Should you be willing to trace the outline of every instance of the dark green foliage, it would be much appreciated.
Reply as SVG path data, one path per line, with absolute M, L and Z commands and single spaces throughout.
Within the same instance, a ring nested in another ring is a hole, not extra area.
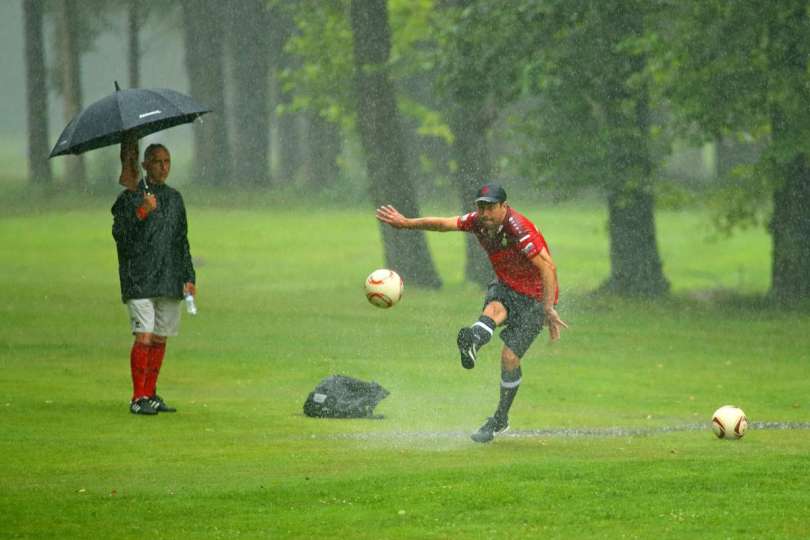
M 389 71 L 389 60 L 391 49 L 391 34 L 385 0 L 353 0 L 350 17 L 352 27 L 355 86 L 357 103 L 356 110 L 359 133 L 366 159 L 371 198 L 376 207 L 390 203 L 408 216 L 420 216 L 419 205 L 402 143 L 403 133 L 395 90 Z M 380 225 L 385 251 L 385 267 L 398 271 L 405 280 L 420 286 L 435 288 L 441 287 L 441 281 L 435 269 L 423 230 L 396 230 L 386 225 Z
M 807 2 L 797 0 L 787 0 L 775 3 L 728 2 L 716 1 L 673 3 L 666 13 L 673 24 L 666 35 L 651 35 L 650 44 L 658 60 L 652 72 L 658 81 L 661 93 L 674 103 L 673 110 L 680 125 L 695 128 L 706 137 L 740 139 L 745 138 L 759 145 L 758 159 L 751 165 L 730 170 L 726 187 L 721 193 L 725 203 L 720 205 L 721 220 L 729 226 L 765 220 L 771 214 L 769 227 L 774 243 L 773 257 L 772 296 L 783 301 L 810 297 L 810 168 L 808 150 L 810 143 L 810 88 L 807 84 L 810 48 L 810 19 Z
M 503 101 L 523 100 L 513 139 L 523 171 L 539 187 L 555 185 L 556 191 L 571 195 L 584 188 L 596 188 L 608 196 L 612 273 L 605 287 L 619 294 L 658 296 L 669 289 L 662 270 L 655 237 L 653 192 L 655 131 L 648 82 L 645 78 L 645 54 L 636 46 L 655 14 L 655 5 L 644 2 L 527 1 L 513 4 L 511 9 L 499 11 L 486 2 L 472 2 L 459 12 L 456 33 L 465 37 L 450 42 L 456 69 L 448 69 L 447 89 L 453 89 L 460 100 L 473 100 L 477 88 L 496 102 L 495 113 L 504 109 Z

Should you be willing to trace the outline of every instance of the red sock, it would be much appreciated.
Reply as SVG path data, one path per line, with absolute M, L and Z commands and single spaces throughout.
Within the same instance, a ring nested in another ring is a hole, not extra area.
M 148 362 L 146 372 L 144 390 L 148 396 L 152 396 L 156 394 L 156 385 L 163 359 L 165 354 L 166 344 L 165 343 L 153 343 L 149 349 L 148 358 Z
M 132 346 L 130 358 L 131 373 L 133 386 L 133 399 L 139 398 L 147 395 L 145 391 L 145 385 L 150 347 L 136 341 Z

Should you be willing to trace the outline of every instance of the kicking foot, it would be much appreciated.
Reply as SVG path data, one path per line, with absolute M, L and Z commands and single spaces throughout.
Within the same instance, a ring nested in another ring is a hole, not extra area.
M 457 343 L 460 354 L 462 366 L 466 369 L 471 369 L 475 367 L 478 349 L 478 343 L 472 329 L 473 328 L 465 327 L 458 331 Z

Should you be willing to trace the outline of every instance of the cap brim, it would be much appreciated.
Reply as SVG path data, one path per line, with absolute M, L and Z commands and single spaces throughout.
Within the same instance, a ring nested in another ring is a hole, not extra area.
M 475 200 L 476 203 L 479 202 L 497 203 L 502 201 L 499 199 L 491 197 L 480 197 Z

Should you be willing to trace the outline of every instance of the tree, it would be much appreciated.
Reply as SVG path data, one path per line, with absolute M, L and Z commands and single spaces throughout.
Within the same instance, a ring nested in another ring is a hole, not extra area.
M 268 99 L 270 63 L 269 12 L 263 0 L 244 0 L 233 4 L 229 7 L 230 19 L 230 52 L 234 83 L 234 94 L 232 116 L 236 129 L 233 135 L 235 155 L 250 157 L 234 161 L 234 180 L 242 184 L 265 185 L 269 182 L 269 154 L 270 132 Z
M 34 183 L 52 184 L 52 174 L 49 160 L 47 91 L 45 61 L 45 51 L 43 39 L 43 0 L 22 0 L 25 24 L 25 52 L 28 130 L 28 160 L 29 180 Z
M 127 59 L 129 78 L 129 84 L 130 88 L 138 88 L 140 85 L 140 61 L 141 57 L 140 38 L 140 30 L 143 18 L 140 12 L 143 8 L 143 4 L 139 5 L 138 0 L 128 0 L 126 5 L 127 13 L 127 26 L 128 36 Z
M 307 142 L 306 146 L 308 154 L 306 161 L 306 175 L 307 185 L 314 191 L 318 191 L 329 185 L 333 185 L 336 181 L 339 174 L 338 158 L 342 148 L 342 143 L 340 126 L 326 118 L 318 112 L 312 112 L 307 123 Z
M 522 50 L 516 58 L 517 48 L 511 50 L 507 47 L 490 47 L 494 28 L 511 28 L 515 25 L 522 26 L 517 13 L 502 6 L 470 0 L 456 0 L 447 4 L 435 22 L 439 43 L 435 60 L 439 74 L 438 86 L 446 100 L 445 110 L 453 137 L 452 153 L 456 166 L 453 178 L 461 205 L 461 214 L 473 210 L 475 195 L 482 184 L 492 180 L 491 175 L 493 170 L 488 137 L 502 107 L 516 98 L 514 69 L 523 55 Z M 490 263 L 473 235 L 466 235 L 465 279 L 483 286 L 494 277 Z M 518 47 L 522 40 L 513 44 Z
M 76 0 L 58 0 L 57 9 L 58 47 L 62 97 L 65 123 L 69 122 L 82 110 L 81 66 L 81 60 L 79 39 L 81 34 L 79 6 Z M 76 156 L 64 156 L 65 170 L 64 177 L 68 185 L 75 186 L 85 185 L 86 179 L 86 169 L 83 155 Z
M 452 129 L 464 145 L 464 134 L 484 133 L 495 117 L 511 104 L 522 103 L 521 116 L 513 121 L 515 155 L 525 177 L 538 178 L 537 188 L 550 187 L 572 193 L 581 188 L 599 188 L 605 195 L 608 203 L 611 273 L 603 288 L 617 294 L 657 296 L 668 290 L 656 244 L 654 221 L 653 172 L 649 94 L 643 80 L 644 58 L 628 45 L 639 39 L 654 5 L 642 2 L 573 0 L 512 1 L 507 8 L 482 0 L 459 0 L 442 48 L 447 58 L 443 66 L 444 87 L 460 114 Z M 471 162 L 487 148 L 480 141 L 461 155 Z
M 273 110 L 277 136 L 277 176 L 281 182 L 294 182 L 298 176 L 306 159 L 304 128 L 306 121 L 301 112 L 302 107 L 295 107 L 296 87 L 287 80 L 289 73 L 300 68 L 300 60 L 298 56 L 288 51 L 286 46 L 297 33 L 295 15 L 299 13 L 320 12 L 325 8 L 307 2 L 271 0 L 269 28 L 270 40 L 270 54 L 272 69 L 272 80 L 274 103 Z
M 709 0 L 698 3 L 673 3 L 667 17 L 674 23 L 667 35 L 650 34 L 648 44 L 656 60 L 653 71 L 663 96 L 670 100 L 683 131 L 698 129 L 706 139 L 719 139 L 725 137 L 754 139 L 761 149 L 754 164 L 737 166 L 726 179 L 726 189 L 721 190 L 725 221 L 731 226 L 765 220 L 770 209 L 769 231 L 773 239 L 771 297 L 779 301 L 810 299 L 810 193 L 810 88 L 808 81 L 810 46 L 810 20 L 807 3 L 802 0 L 785 0 L 774 4 L 730 3 L 719 0 Z
M 460 212 L 463 214 L 474 210 L 474 202 L 477 191 L 484 183 L 491 181 L 492 165 L 490 156 L 488 135 L 494 118 L 483 102 L 471 103 L 458 100 L 450 108 L 450 125 L 453 135 L 452 154 L 457 167 L 453 177 L 460 203 Z M 465 280 L 484 286 L 495 277 L 485 253 L 480 247 L 474 235 L 465 235 Z
M 205 184 L 220 185 L 229 183 L 231 179 L 231 153 L 229 143 L 225 105 L 224 53 L 224 39 L 226 14 L 225 10 L 227 6 L 217 0 L 183 0 L 185 47 L 185 61 L 192 95 L 212 110 L 212 114 L 205 117 L 204 121 L 195 123 L 194 128 L 194 179 Z
M 528 1 L 515 9 L 525 18 L 532 14 L 534 25 L 515 28 L 509 38 L 524 32 L 530 41 L 526 48 L 533 54 L 522 63 L 522 76 L 519 83 L 534 100 L 535 105 L 519 124 L 518 135 L 528 141 L 521 147 L 531 163 L 530 172 L 547 181 L 571 189 L 588 186 L 601 188 L 607 199 L 611 273 L 602 289 L 624 296 L 658 296 L 666 293 L 670 286 L 664 276 L 656 239 L 654 209 L 654 139 L 649 84 L 645 78 L 646 56 L 633 45 L 643 38 L 647 25 L 655 19 L 657 4 L 643 1 L 605 0 L 600 2 L 555 0 L 538 5 Z
M 409 133 L 401 139 L 409 152 L 405 167 L 428 158 L 440 172 L 453 168 L 447 146 L 453 141 L 458 141 L 455 154 L 459 167 L 454 177 L 460 190 L 462 213 L 470 210 L 474 194 L 489 169 L 487 153 L 477 151 L 487 146 L 487 131 L 475 120 L 465 132 L 468 136 L 455 139 L 447 123 L 451 115 L 444 115 L 450 102 L 432 88 L 437 74 L 453 66 L 453 61 L 443 62 L 444 46 L 439 37 L 450 17 L 433 18 L 443 10 L 435 10 L 432 2 L 393 1 L 388 2 L 389 24 L 393 32 L 388 73 L 395 86 L 398 110 L 411 120 Z M 317 110 L 320 116 L 339 125 L 345 134 L 352 135 L 356 128 L 356 101 L 344 74 L 352 71 L 351 30 L 345 26 L 345 2 L 318 3 L 318 10 L 308 3 L 307 9 L 293 12 L 299 33 L 292 37 L 288 47 L 300 60 L 300 67 L 286 71 L 286 79 L 296 87 L 294 106 Z M 491 269 L 473 237 L 467 239 L 466 278 L 479 283 L 485 283 L 491 275 Z M 474 111 L 460 109 L 456 119 L 465 122 L 475 117 Z M 497 100 L 486 96 L 486 117 L 492 120 L 492 104 Z M 423 152 L 417 160 L 411 153 L 416 150 Z M 325 49 L 331 51 L 327 56 L 321 52 Z
M 388 68 L 391 40 L 386 0 L 352 0 L 350 15 L 353 40 L 358 127 L 366 158 L 372 200 L 375 205 L 392 204 L 406 215 L 419 215 L 419 210 L 411 178 L 406 168 L 406 157 L 399 142 L 402 138 L 400 119 L 393 86 L 389 77 Z M 442 284 L 436 272 L 422 231 L 403 231 L 381 226 L 385 251 L 386 265 L 397 271 L 415 285 L 438 287 Z
M 301 169 L 306 185 L 314 192 L 337 180 L 339 173 L 338 157 L 342 148 L 342 127 L 351 132 L 349 117 L 354 105 L 350 99 L 340 100 L 341 87 L 351 88 L 351 35 L 346 14 L 337 3 L 323 3 L 317 4 L 274 0 L 271 11 L 271 52 L 275 93 L 278 142 L 278 173 L 286 181 L 294 180 Z M 324 74 L 328 63 L 342 58 L 345 68 L 339 77 Z M 345 28 L 344 34 L 332 35 L 324 29 L 338 25 Z M 308 29 L 303 33 L 298 24 L 302 24 Z M 323 54 L 324 49 L 329 50 L 329 54 Z

